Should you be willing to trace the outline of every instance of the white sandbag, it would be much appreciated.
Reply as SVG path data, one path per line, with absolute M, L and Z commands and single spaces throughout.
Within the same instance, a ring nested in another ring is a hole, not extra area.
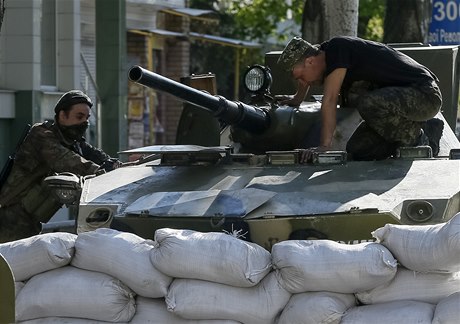
M 236 324 L 240 322 L 225 320 L 194 320 L 184 319 L 168 311 L 166 305 L 164 298 L 150 299 L 141 296 L 137 296 L 136 301 L 136 313 L 129 323 L 132 324 L 193 324 Z
M 15 281 L 24 281 L 37 274 L 46 271 L 64 266 L 68 264 L 73 256 L 75 242 L 77 235 L 71 233 L 59 232 L 42 234 L 19 240 L 0 244 L 0 253 L 5 257 L 13 272 Z
M 291 240 L 277 243 L 272 248 L 272 260 L 274 268 L 278 270 L 279 279 L 284 288 L 292 293 L 297 293 L 319 291 L 325 291 L 343 293 L 353 293 L 374 288 L 391 280 L 395 275 L 397 268 L 397 262 L 387 248 L 377 243 L 369 242 L 350 245 L 338 243 L 330 240 Z
M 368 291 L 357 293 L 356 296 L 363 304 L 370 304 L 381 303 L 400 300 L 412 300 L 436 304 L 442 299 L 456 292 L 460 292 L 460 273 L 420 273 L 403 268 L 399 268 L 395 277 L 392 281 Z
M 16 299 L 16 317 L 18 321 L 47 317 L 71 317 L 110 322 L 129 322 L 135 313 L 135 304 L 134 293 L 120 281 L 106 274 L 79 269 L 71 266 L 67 266 L 39 274 L 31 278 L 20 291 Z
M 457 292 L 441 300 L 436 306 L 432 323 L 435 324 L 458 324 L 460 321 L 460 292 Z
M 402 300 L 403 301 L 398 301 L 371 305 L 367 305 L 350 308 L 342 318 L 341 324 L 370 324 L 406 323 L 410 324 L 414 323 L 421 324 L 431 324 L 433 316 L 435 305 L 423 302 Z
M 327 292 L 312 292 L 308 293 L 303 293 L 292 295 L 292 296 L 282 312 L 276 324 L 339 324 L 344 313 L 348 309 L 356 305 L 355 295 L 351 294 L 346 294 Z
M 167 294 L 167 289 L 172 280 L 172 278 L 158 271 L 152 264 L 150 260 L 150 254 L 154 247 L 153 241 L 144 239 L 134 234 L 105 228 L 101 228 L 94 231 L 86 232 L 79 235 L 75 244 L 75 254 L 70 265 L 83 269 L 105 273 L 110 275 L 120 280 L 129 287 L 137 294 L 145 297 L 154 298 L 163 297 Z
M 238 287 L 250 287 L 255 285 L 266 276 L 271 269 L 271 257 L 269 252 L 257 244 L 244 241 L 224 233 L 203 233 L 190 230 L 180 230 L 165 228 L 155 231 L 155 241 L 159 246 L 151 252 L 152 263 L 161 271 L 170 276 L 177 278 L 198 279 L 216 282 Z
M 109 322 L 103 321 L 99 321 L 87 319 L 78 318 L 62 317 L 45 317 L 47 318 L 42 318 L 34 319 L 23 321 L 16 322 L 16 323 L 25 324 L 47 324 L 51 323 L 56 324 L 106 324 Z M 131 322 L 129 322 L 124 322 L 121 324 L 127 324 Z
M 422 272 L 455 272 L 460 271 L 460 213 L 446 223 L 431 225 L 401 225 L 387 224 L 371 233 L 378 241 L 389 249 L 401 265 L 412 270 Z
M 280 286 L 273 272 L 265 277 L 257 286 L 244 288 L 225 285 L 213 282 L 191 279 L 174 279 L 169 289 L 168 294 L 165 300 L 169 311 L 184 318 L 193 319 L 225 319 L 237 321 L 248 324 L 268 324 L 273 323 L 275 319 L 281 312 L 292 295 Z

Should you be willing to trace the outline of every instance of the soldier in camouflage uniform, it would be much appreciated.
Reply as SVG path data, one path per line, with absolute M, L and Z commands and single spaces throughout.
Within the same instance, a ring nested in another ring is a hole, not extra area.
M 349 140 L 346 149 L 353 160 L 378 160 L 387 158 L 393 155 L 398 147 L 431 144 L 435 156 L 439 148 L 439 140 L 442 134 L 443 121 L 433 118 L 440 110 L 442 99 L 437 77 L 427 68 L 406 55 L 383 44 L 354 37 L 339 36 L 317 45 L 312 45 L 299 37 L 295 37 L 287 44 L 278 61 L 293 77 L 298 83 L 297 93 L 283 103 L 294 105 L 301 104 L 311 84 L 321 84 L 324 88 L 321 110 L 322 121 L 320 146 L 304 150 L 301 159 L 302 163 L 308 161 L 314 151 L 324 151 L 330 148 L 336 125 L 336 108 L 340 98 L 342 107 L 352 107 L 358 110 L 363 120 Z
M 46 122 L 33 125 L 24 141 L 16 153 L 14 164 L 8 177 L 0 192 L 0 243 L 28 237 L 41 233 L 41 223 L 46 223 L 63 205 L 57 201 L 43 182 L 44 178 L 55 173 L 70 172 L 80 176 L 90 175 L 102 171 L 109 171 L 120 164 L 117 160 L 112 158 L 101 150 L 94 147 L 87 143 L 83 137 L 89 124 L 88 119 L 90 115 L 92 104 L 91 99 L 85 94 L 78 90 L 73 90 L 66 93 L 60 98 L 55 107 L 55 122 Z

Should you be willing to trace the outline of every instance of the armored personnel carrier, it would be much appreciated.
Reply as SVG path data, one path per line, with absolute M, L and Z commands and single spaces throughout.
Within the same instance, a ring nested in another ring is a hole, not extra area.
M 299 164 L 299 148 L 315 146 L 319 138 L 319 118 L 320 102 L 313 100 L 295 108 L 277 104 L 270 92 L 272 67 L 256 65 L 248 69 L 244 76 L 245 86 L 252 95 L 248 103 L 231 101 L 169 79 L 138 66 L 132 67 L 129 72 L 130 81 L 165 92 L 202 110 L 220 126 L 221 132 L 219 145 L 211 146 L 188 144 L 149 146 L 121 152 L 121 154 L 142 156 L 138 162 L 92 178 L 88 178 L 82 183 L 77 223 L 78 233 L 105 227 L 131 232 L 146 238 L 153 238 L 156 229 L 164 227 L 202 231 L 228 232 L 267 248 L 280 241 L 291 239 L 328 239 L 352 244 L 372 239 L 371 231 L 388 223 L 405 224 L 432 224 L 447 221 L 460 211 L 460 143 L 441 113 L 437 116 L 445 125 L 438 154 L 435 158 L 429 146 L 400 148 L 394 157 L 380 161 L 354 161 L 347 158 L 344 145 L 361 119 L 353 108 L 337 108 L 338 121 L 332 151 L 316 154 L 311 163 Z M 203 133 L 210 129 L 209 120 L 193 131 Z

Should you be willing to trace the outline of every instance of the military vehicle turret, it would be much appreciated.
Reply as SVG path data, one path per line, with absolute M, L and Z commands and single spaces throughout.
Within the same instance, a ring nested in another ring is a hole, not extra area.
M 371 231 L 388 223 L 413 224 L 432 224 L 446 221 L 460 211 L 460 178 L 459 141 L 441 113 L 436 117 L 445 121 L 445 125 L 438 156 L 433 158 L 430 146 L 401 148 L 396 156 L 382 161 L 352 161 L 347 159 L 344 146 L 360 119 L 355 109 L 337 108 L 338 121 L 332 151 L 316 154 L 311 164 L 298 164 L 298 148 L 313 146 L 318 142 L 320 101 L 305 102 L 297 108 L 277 104 L 269 90 L 271 81 L 270 68 L 257 65 L 250 68 L 245 75 L 245 85 L 253 94 L 249 103 L 236 102 L 195 89 L 137 66 L 132 67 L 129 72 L 130 80 L 169 94 L 199 107 L 213 115 L 222 124 L 221 145 L 211 147 L 191 144 L 150 146 L 124 151 L 119 154 L 134 154 L 143 156 L 139 162 L 84 181 L 79 204 L 77 232 L 89 231 L 103 226 L 131 232 L 146 238 L 152 238 L 156 229 L 165 227 L 189 229 L 200 231 L 225 231 L 270 249 L 274 243 L 289 239 L 323 238 L 348 243 L 372 240 Z M 206 132 L 207 124 L 197 131 Z

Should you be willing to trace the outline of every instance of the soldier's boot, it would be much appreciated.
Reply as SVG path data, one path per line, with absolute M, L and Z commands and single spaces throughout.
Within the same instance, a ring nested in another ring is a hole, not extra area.
M 399 145 L 396 143 L 390 143 L 368 126 L 366 122 L 363 120 L 352 135 L 347 143 L 346 150 L 352 160 L 361 161 L 383 160 L 388 158 L 395 154 L 396 149 Z
M 440 147 L 440 140 L 442 136 L 444 127 L 444 123 L 441 119 L 435 118 L 431 118 L 433 119 L 428 120 L 423 128 L 423 132 L 426 136 L 428 141 L 428 145 L 432 148 L 432 152 L 434 157 L 438 156 Z

